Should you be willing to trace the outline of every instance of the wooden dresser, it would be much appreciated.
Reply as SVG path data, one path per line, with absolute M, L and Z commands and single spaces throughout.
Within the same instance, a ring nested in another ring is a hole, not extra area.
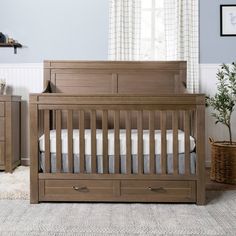
M 20 96 L 0 95 L 0 170 L 4 170 L 7 172 L 12 172 L 14 168 L 16 168 L 20 163 L 20 118 L 21 98 Z

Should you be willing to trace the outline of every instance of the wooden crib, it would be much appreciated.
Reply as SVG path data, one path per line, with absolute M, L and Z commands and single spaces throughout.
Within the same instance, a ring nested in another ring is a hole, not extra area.
M 35 203 L 47 201 L 126 202 L 190 202 L 204 205 L 205 199 L 205 185 L 204 178 L 205 172 L 204 153 L 205 97 L 201 94 L 185 94 L 186 72 L 186 62 L 179 61 L 175 62 L 90 62 L 68 61 L 46 61 L 44 65 L 45 93 L 30 95 L 30 153 L 31 157 L 30 180 L 30 195 L 31 203 Z M 180 146 L 180 134 L 183 139 Z

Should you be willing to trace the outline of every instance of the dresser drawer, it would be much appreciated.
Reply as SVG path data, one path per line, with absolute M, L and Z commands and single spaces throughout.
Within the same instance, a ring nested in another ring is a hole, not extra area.
M 0 117 L 6 116 L 5 115 L 5 103 L 4 102 L 0 102 Z
M 0 117 L 0 141 L 4 141 L 5 139 L 5 118 L 4 117 Z
M 103 201 L 112 197 L 113 195 L 113 182 L 109 180 L 40 180 L 40 194 L 39 199 L 45 201 L 99 201 Z
M 0 165 L 5 165 L 5 143 L 4 142 L 0 142 Z
M 143 180 L 125 180 L 121 182 L 121 197 L 127 200 L 134 201 L 142 201 L 165 202 L 178 202 L 182 201 L 187 202 L 196 202 L 195 185 L 195 181 L 159 181 L 151 180 L 147 181 Z

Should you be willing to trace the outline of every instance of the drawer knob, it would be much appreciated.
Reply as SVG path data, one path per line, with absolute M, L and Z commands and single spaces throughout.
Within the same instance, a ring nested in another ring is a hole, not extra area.
M 72 187 L 75 191 L 84 192 L 88 192 L 88 188 L 85 186 L 80 187 L 76 186 L 72 186 Z
M 148 187 L 148 190 L 155 192 L 162 192 L 166 190 L 162 187 L 155 188 L 151 187 Z

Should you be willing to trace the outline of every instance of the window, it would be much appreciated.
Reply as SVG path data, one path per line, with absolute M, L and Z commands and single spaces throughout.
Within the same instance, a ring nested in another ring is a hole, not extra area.
M 141 60 L 165 60 L 165 31 L 164 24 L 165 26 L 164 19 L 164 0 L 142 0 L 141 3 L 141 39 L 141 50 L 140 52 L 141 56 Z

